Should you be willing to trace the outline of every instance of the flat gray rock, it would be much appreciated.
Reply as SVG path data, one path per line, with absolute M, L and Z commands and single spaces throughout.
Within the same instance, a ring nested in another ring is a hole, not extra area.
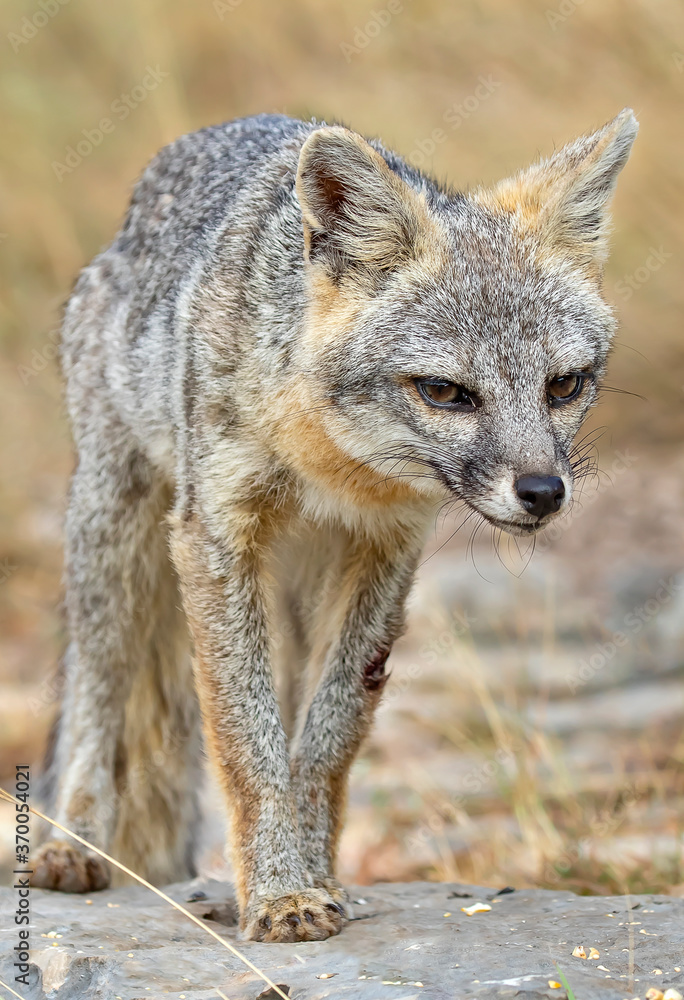
M 684 900 L 660 896 L 618 897 L 579 897 L 565 891 L 523 890 L 494 895 L 491 889 L 451 884 L 421 883 L 375 885 L 355 891 L 354 917 L 339 937 L 323 942 L 265 946 L 238 940 L 231 887 L 215 881 L 197 880 L 171 887 L 168 894 L 182 902 L 201 892 L 207 897 L 186 905 L 279 984 L 285 984 L 294 1000 L 315 1000 L 330 997 L 346 1000 L 462 1000 L 488 997 L 565 998 L 565 989 L 549 987 L 549 980 L 560 981 L 557 963 L 578 1000 L 618 1000 L 644 996 L 650 987 L 684 989 Z M 11 920 L 2 920 L 0 976 L 26 1000 L 74 1000 L 87 997 L 107 1000 L 172 997 L 181 1000 L 219 998 L 217 988 L 230 1000 L 255 1000 L 266 987 L 257 975 L 192 922 L 143 887 L 110 890 L 86 897 L 31 890 L 31 981 L 28 988 L 15 982 L 10 955 L 18 936 Z M 0 910 L 12 914 L 17 902 L 11 889 L 0 890 Z M 598 951 L 598 958 L 584 959 L 571 955 L 577 945 Z M 469 916 L 461 908 L 484 902 L 492 909 Z

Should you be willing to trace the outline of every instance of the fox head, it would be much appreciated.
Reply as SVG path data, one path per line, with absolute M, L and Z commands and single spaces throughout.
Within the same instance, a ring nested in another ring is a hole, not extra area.
M 300 365 L 320 427 L 335 454 L 346 456 L 348 467 L 367 471 L 375 485 L 401 482 L 402 490 L 437 500 L 452 497 L 463 500 L 491 523 L 517 534 L 533 533 L 566 508 L 573 493 L 572 441 L 599 392 L 615 322 L 600 289 L 608 229 L 607 206 L 638 129 L 633 113 L 627 109 L 602 128 L 575 141 L 494 188 L 466 194 L 449 193 L 379 145 L 341 126 L 314 129 L 300 151 L 296 190 L 303 217 L 308 308 Z

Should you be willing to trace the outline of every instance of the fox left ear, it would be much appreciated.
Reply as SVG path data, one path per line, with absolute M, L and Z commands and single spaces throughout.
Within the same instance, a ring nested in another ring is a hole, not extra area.
M 358 134 L 340 126 L 319 128 L 310 134 L 301 150 L 296 181 L 297 196 L 302 210 L 307 260 L 313 263 L 322 262 L 335 282 L 348 275 L 363 283 L 373 282 L 384 272 L 388 272 L 417 255 L 430 227 L 426 203 L 388 165 L 382 156 Z
M 543 246 L 573 261 L 593 276 L 598 276 L 607 254 L 607 239 L 609 228 L 608 205 L 613 194 L 619 172 L 626 162 L 638 130 L 638 124 L 631 109 L 625 109 L 617 117 L 597 131 L 564 146 L 551 157 L 536 164 L 512 178 L 502 182 L 491 192 L 477 193 L 480 198 L 516 215 L 524 227 L 537 233 Z

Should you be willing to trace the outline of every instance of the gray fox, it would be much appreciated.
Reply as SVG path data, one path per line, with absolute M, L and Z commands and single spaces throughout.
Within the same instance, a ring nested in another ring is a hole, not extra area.
M 346 893 L 334 875 L 349 772 L 384 688 L 388 654 L 404 623 L 404 606 L 425 537 L 439 505 L 456 498 L 499 529 L 530 536 L 568 508 L 574 487 L 571 442 L 598 393 L 615 324 L 600 287 L 608 224 L 607 206 L 638 129 L 631 110 L 613 120 L 491 189 L 461 194 L 446 189 L 384 147 L 342 126 L 266 114 L 203 129 L 165 147 L 145 170 L 115 241 L 82 272 L 66 309 L 62 343 L 67 402 L 77 453 L 66 522 L 66 603 L 71 640 L 63 664 L 63 697 L 48 772 L 57 820 L 158 883 L 192 876 L 203 719 L 204 742 L 232 815 L 232 839 L 242 933 L 251 940 L 318 940 L 339 932 L 350 912 Z M 88 892 L 109 885 L 111 874 L 99 856 L 72 845 L 56 834 L 33 856 L 34 886 Z

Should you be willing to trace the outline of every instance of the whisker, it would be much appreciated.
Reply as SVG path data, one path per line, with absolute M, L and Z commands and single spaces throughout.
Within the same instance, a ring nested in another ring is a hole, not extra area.
M 492 583 L 492 581 L 486 578 L 479 569 L 476 562 L 474 545 L 478 534 L 487 523 L 488 523 L 482 516 L 480 522 L 476 524 L 470 536 L 466 552 L 467 552 L 467 556 L 472 562 L 475 571 L 481 579 L 488 583 Z
M 458 524 L 452 533 L 441 543 L 437 549 L 432 552 L 419 564 L 419 569 L 428 562 L 444 548 L 465 525 L 470 518 L 478 512 L 471 508 L 462 522 Z
M 653 365 L 653 361 L 640 351 L 631 345 L 625 342 L 620 340 L 615 340 L 615 347 L 624 348 L 632 351 L 636 354 L 652 367 Z
M 647 401 L 647 397 L 635 392 L 617 387 L 607 386 L 601 386 L 601 392 L 613 392 L 630 396 L 637 398 L 643 401 Z

